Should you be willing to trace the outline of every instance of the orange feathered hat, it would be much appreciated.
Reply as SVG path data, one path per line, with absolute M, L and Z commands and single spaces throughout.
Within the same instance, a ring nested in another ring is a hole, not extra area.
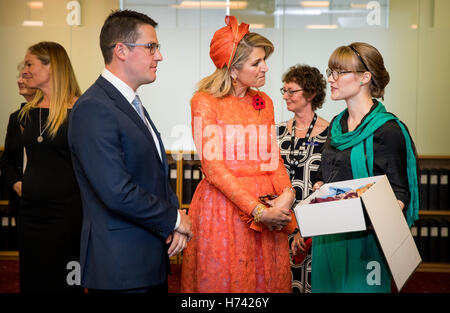
M 210 46 L 210 56 L 212 60 L 217 68 L 222 68 L 226 65 L 229 67 L 234 56 L 238 45 L 240 41 L 249 31 L 249 25 L 243 22 L 238 26 L 237 20 L 235 16 L 225 16 L 225 22 L 227 26 L 223 27 L 216 31 L 211 41 Z

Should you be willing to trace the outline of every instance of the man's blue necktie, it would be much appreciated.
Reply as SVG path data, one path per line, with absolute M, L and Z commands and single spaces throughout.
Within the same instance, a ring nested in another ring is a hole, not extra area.
M 132 102 L 133 107 L 135 108 L 145 125 L 146 125 L 152 136 L 158 151 L 158 155 L 162 161 L 162 158 L 160 146 L 158 138 L 155 132 L 151 127 L 152 127 L 146 120 L 142 104 L 138 95 L 137 94 Z
M 143 121 L 146 126 L 148 127 L 145 117 L 145 115 L 143 109 L 142 104 L 138 95 L 137 94 L 132 102 L 132 104 Z

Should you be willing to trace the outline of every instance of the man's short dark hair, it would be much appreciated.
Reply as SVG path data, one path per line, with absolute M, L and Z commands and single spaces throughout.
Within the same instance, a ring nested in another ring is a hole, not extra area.
M 130 10 L 118 10 L 111 13 L 107 18 L 101 30 L 100 37 L 100 47 L 104 58 L 105 64 L 110 64 L 112 60 L 113 50 L 116 43 L 120 42 L 135 43 L 139 36 L 138 27 L 143 24 L 148 24 L 154 27 L 158 26 L 156 22 L 148 16 L 142 13 Z

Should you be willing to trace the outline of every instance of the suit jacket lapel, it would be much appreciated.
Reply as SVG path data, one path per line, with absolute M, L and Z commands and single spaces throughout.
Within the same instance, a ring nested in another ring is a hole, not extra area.
M 113 101 L 114 105 L 131 119 L 140 129 L 145 135 L 149 141 L 152 146 L 158 160 L 160 160 L 160 164 L 164 165 L 159 156 L 154 139 L 147 126 L 123 95 L 108 81 L 104 77 L 100 76 L 96 82 L 103 88 Z M 152 122 L 151 122 L 153 129 L 156 129 Z M 158 141 L 160 139 L 157 131 Z M 147 117 L 149 121 L 151 121 L 149 117 Z M 162 155 L 164 150 L 162 150 L 161 153 Z M 145 109 L 144 107 L 144 112 L 146 112 Z
M 158 139 L 159 144 L 161 153 L 161 157 L 163 166 L 165 171 L 166 177 L 168 174 L 168 164 L 167 157 L 166 155 L 164 146 L 159 132 L 158 132 L 156 127 L 150 117 L 145 107 L 143 107 L 144 113 L 147 119 L 150 123 Z

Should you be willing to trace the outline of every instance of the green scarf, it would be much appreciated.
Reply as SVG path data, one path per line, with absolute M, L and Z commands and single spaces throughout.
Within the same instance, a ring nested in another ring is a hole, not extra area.
M 396 120 L 401 129 L 405 139 L 407 154 L 407 172 L 410 195 L 410 201 L 406 213 L 407 222 L 410 228 L 418 218 L 419 204 L 416 159 L 409 134 L 402 122 L 397 117 L 392 114 L 387 112 L 383 104 L 379 101 L 377 106 L 364 120 L 358 128 L 350 132 L 343 133 L 340 122 L 347 109 L 343 111 L 334 119 L 331 129 L 331 146 L 341 151 L 350 148 L 352 149 L 350 158 L 351 162 L 353 178 L 355 179 L 373 176 L 373 162 L 374 158 L 373 143 L 373 135 L 376 130 L 390 120 Z M 368 170 L 366 166 L 365 155 L 367 158 Z

